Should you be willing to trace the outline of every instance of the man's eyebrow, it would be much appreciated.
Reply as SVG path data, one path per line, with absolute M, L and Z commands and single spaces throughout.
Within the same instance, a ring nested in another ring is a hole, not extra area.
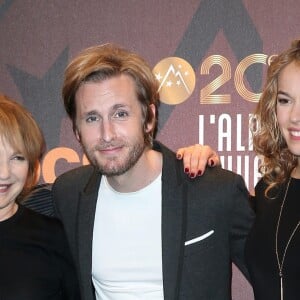
M 99 113 L 95 110 L 90 110 L 92 111 L 85 112 L 85 115 L 94 115 Z
M 115 109 L 122 108 L 127 108 L 125 107 L 129 108 L 130 107 L 126 104 L 116 104 L 111 108 Z
M 94 115 L 99 115 L 99 112 L 95 110 L 90 110 L 92 111 L 82 112 L 81 117 L 93 116 Z

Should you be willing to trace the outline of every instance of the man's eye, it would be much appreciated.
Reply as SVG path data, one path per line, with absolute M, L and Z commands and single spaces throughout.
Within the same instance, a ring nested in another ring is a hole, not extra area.
M 90 123 L 94 122 L 98 120 L 98 117 L 96 116 L 90 116 L 86 118 L 86 122 L 89 123 Z
M 128 117 L 128 112 L 126 111 L 118 111 L 117 113 L 116 111 L 115 117 L 118 118 L 124 118 Z

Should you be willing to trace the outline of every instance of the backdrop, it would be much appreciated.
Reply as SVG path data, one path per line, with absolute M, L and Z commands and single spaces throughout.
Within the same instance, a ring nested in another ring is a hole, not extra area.
M 297 0 L 186 0 L 57 0 L 1 0 L 0 5 L 0 75 L 1 91 L 22 103 L 30 110 L 42 128 L 47 142 L 47 152 L 41 164 L 40 182 L 53 182 L 58 175 L 71 168 L 87 163 L 78 144 L 72 134 L 71 125 L 64 112 L 61 100 L 61 87 L 64 68 L 73 56 L 86 47 L 107 42 L 114 42 L 139 53 L 148 60 L 160 84 L 161 100 L 158 139 L 174 150 L 182 146 L 196 143 L 209 144 L 221 155 L 223 167 L 243 175 L 251 193 L 259 177 L 257 170 L 259 161 L 253 153 L 248 123 L 260 94 L 267 66 L 272 56 L 288 47 L 293 39 L 298 38 L 300 23 L 300 6 Z M 233 285 L 233 300 L 253 300 L 251 288 L 241 275 L 235 269 Z

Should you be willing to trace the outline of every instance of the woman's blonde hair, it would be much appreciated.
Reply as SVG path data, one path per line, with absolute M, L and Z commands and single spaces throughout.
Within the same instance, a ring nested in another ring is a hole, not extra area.
M 263 92 L 255 112 L 256 124 L 252 128 L 254 149 L 257 154 L 262 157 L 262 163 L 259 169 L 264 177 L 264 179 L 268 186 L 264 195 L 268 196 L 269 191 L 276 186 L 282 183 L 290 176 L 291 172 L 297 164 L 297 159 L 289 150 L 285 140 L 279 128 L 276 109 L 277 105 L 278 79 L 281 72 L 286 66 L 293 62 L 298 63 L 300 68 L 300 40 L 296 40 L 292 42 L 291 47 L 280 54 L 273 59 L 267 71 L 267 77 Z
M 13 149 L 21 153 L 28 160 L 29 166 L 27 179 L 23 190 L 16 200 L 19 201 L 30 191 L 37 181 L 39 161 L 43 154 L 45 147 L 45 143 L 43 135 L 38 125 L 29 112 L 20 104 L 4 95 L 0 95 L 0 138 L 6 142 L 8 142 Z

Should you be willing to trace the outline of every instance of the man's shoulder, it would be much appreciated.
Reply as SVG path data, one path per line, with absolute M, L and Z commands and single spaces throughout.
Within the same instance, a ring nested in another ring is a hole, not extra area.
M 236 178 L 241 178 L 242 180 L 242 176 L 230 170 L 222 168 L 221 166 L 217 166 L 215 167 L 206 167 L 207 175 L 214 176 L 218 177 L 220 180 L 225 180 L 225 179 L 229 180 L 238 179 Z
M 236 182 L 244 183 L 244 180 L 242 176 L 232 171 L 225 169 L 220 166 L 211 167 L 207 166 L 203 175 L 194 179 L 189 178 L 183 171 L 183 164 L 182 160 L 176 160 L 176 154 L 166 146 L 159 141 L 155 141 L 154 146 L 153 144 L 153 149 L 162 153 L 164 158 L 164 164 L 165 162 L 164 168 L 173 170 L 175 164 L 177 172 L 179 172 L 181 180 L 187 181 L 193 183 L 198 182 L 203 184 L 207 184 L 207 182 L 223 183 L 229 183 Z
M 95 168 L 94 167 L 90 165 L 85 165 L 87 166 L 82 166 L 68 171 L 64 173 L 57 177 L 52 187 L 56 187 L 62 185 L 66 187 L 70 185 L 71 187 L 76 188 L 75 184 L 81 184 L 79 183 L 85 184 L 87 183 L 91 175 L 95 172 Z
M 59 176 L 57 178 L 53 184 L 52 189 L 52 193 L 54 205 L 57 214 L 61 219 L 65 219 L 68 215 L 74 215 L 75 211 L 71 208 L 76 208 L 77 203 L 79 195 L 84 192 L 95 171 L 94 167 L 90 165 L 82 166 L 66 172 Z
M 197 178 L 197 183 L 196 185 L 200 188 L 204 189 L 206 188 L 212 191 L 213 190 L 217 192 L 226 191 L 236 189 L 243 190 L 244 193 L 249 193 L 246 187 L 245 182 L 242 176 L 229 170 L 223 168 L 219 166 L 215 167 L 207 167 L 203 175 Z M 187 181 L 191 182 L 192 178 Z

